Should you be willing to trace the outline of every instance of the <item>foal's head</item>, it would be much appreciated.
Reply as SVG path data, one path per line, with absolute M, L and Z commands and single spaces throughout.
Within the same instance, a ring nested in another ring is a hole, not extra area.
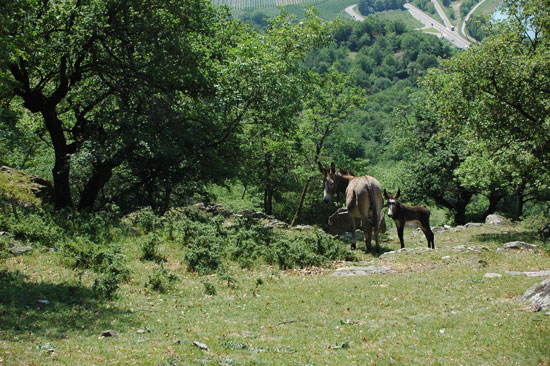
M 325 202 L 329 202 L 331 200 L 331 196 L 336 193 L 338 189 L 338 185 L 336 180 L 337 175 L 335 166 L 332 162 L 330 168 L 326 168 L 318 161 L 319 170 L 324 174 L 323 182 L 324 194 L 324 198 L 323 198 Z
M 397 200 L 400 194 L 400 188 L 394 196 L 389 193 L 384 189 L 384 195 L 388 201 L 388 215 L 391 219 L 393 216 L 397 216 L 398 212 L 400 208 L 400 204 Z

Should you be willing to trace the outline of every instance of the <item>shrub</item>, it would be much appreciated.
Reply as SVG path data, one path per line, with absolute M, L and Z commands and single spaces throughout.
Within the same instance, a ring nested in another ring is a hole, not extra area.
M 160 264 L 162 262 L 167 260 L 161 256 L 158 252 L 158 245 L 161 241 L 158 235 L 154 233 L 149 233 L 148 235 L 141 239 L 141 260 L 146 260 L 153 261 Z
M 222 264 L 222 256 L 223 244 L 221 239 L 214 235 L 202 234 L 194 239 L 187 249 L 184 255 L 184 259 L 191 271 L 195 271 L 201 274 L 208 274 L 217 270 Z
M 148 282 L 146 286 L 150 286 L 154 290 L 163 293 L 167 291 L 171 288 L 173 282 L 179 279 L 176 275 L 172 274 L 167 271 L 162 267 L 153 270 L 152 274 L 149 277 Z
M 63 248 L 63 254 L 68 258 L 74 260 L 73 268 L 90 269 L 100 276 L 94 282 L 93 288 L 98 294 L 107 298 L 112 298 L 119 286 L 129 278 L 130 272 L 126 265 L 126 259 L 120 252 L 120 248 L 112 245 L 99 245 L 92 242 L 87 237 L 78 237 L 66 243 Z

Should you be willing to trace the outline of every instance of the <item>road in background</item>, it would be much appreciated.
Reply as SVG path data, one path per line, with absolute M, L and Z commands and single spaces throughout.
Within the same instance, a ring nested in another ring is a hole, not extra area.
M 408 2 L 404 6 L 411 14 L 416 19 L 423 23 L 426 28 L 432 28 L 438 31 L 440 33 L 431 33 L 443 37 L 447 39 L 457 47 L 465 49 L 471 44 L 471 42 L 461 37 L 451 24 L 448 18 L 439 4 L 436 0 L 432 0 L 440 16 L 443 20 L 446 26 L 437 21 L 430 16 Z M 358 4 L 354 4 L 344 9 L 355 21 L 363 21 L 364 17 L 357 13 L 354 9 Z M 468 14 L 467 18 L 472 14 L 474 9 Z
M 411 14 L 414 18 L 418 20 L 422 23 L 427 27 L 433 28 L 438 31 L 441 35 L 447 39 L 457 47 L 465 49 L 472 43 L 461 37 L 457 32 L 450 29 L 446 27 L 442 24 L 434 19 L 430 16 L 414 6 L 408 2 L 404 6 Z
M 355 12 L 354 8 L 358 5 L 357 4 L 353 4 L 355 5 L 348 6 L 345 10 L 353 19 L 359 21 L 363 21 L 364 19 L 364 17 L 356 12 Z

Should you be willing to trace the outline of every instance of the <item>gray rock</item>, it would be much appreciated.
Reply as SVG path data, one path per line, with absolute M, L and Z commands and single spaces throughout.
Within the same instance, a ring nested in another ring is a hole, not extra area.
M 546 277 L 550 278 L 550 270 L 545 270 L 541 271 L 506 271 L 505 273 L 509 275 L 515 276 L 519 276 L 536 277 Z
M 353 223 L 352 218 L 348 213 L 347 208 L 340 208 L 333 214 L 328 218 L 329 233 L 333 235 L 338 235 L 350 232 L 352 232 L 353 228 L 352 223 Z M 380 232 L 382 233 L 386 232 L 387 226 L 383 217 L 380 226 Z M 362 224 L 361 219 L 355 218 L 355 225 L 356 229 L 362 229 Z
M 312 226 L 308 225 L 296 225 L 298 226 L 294 226 L 293 229 L 301 231 L 310 231 L 316 229 Z
M 519 241 L 515 241 L 513 242 L 506 243 L 502 246 L 505 250 L 516 249 L 538 250 L 537 246 L 533 244 L 529 244 L 524 242 Z
M 487 273 L 483 276 L 486 278 L 497 278 L 502 277 L 502 275 L 497 273 Z
M 33 250 L 32 245 L 25 246 L 15 245 L 9 251 L 11 254 L 16 255 L 20 255 L 24 254 Z
M 534 311 L 549 310 L 550 308 L 550 278 L 540 283 L 534 285 L 526 291 L 522 297 L 522 301 L 528 301 L 532 303 L 533 309 Z
M 208 349 L 207 345 L 203 343 L 195 341 L 194 340 L 193 345 L 203 350 L 207 351 Z
M 473 223 L 472 222 L 465 224 L 465 226 L 466 228 L 479 227 L 483 226 L 483 223 Z
M 476 245 L 466 248 L 471 251 L 476 251 L 478 252 L 483 250 L 490 251 L 490 248 L 486 246 L 480 245 Z
M 349 267 L 345 267 L 339 268 L 332 273 L 332 276 L 340 277 L 357 276 L 363 276 L 373 274 L 384 274 L 395 273 L 395 271 L 388 267 L 384 266 L 353 266 Z
M 491 214 L 486 217 L 485 223 L 491 225 L 511 225 L 511 222 L 504 217 L 496 214 Z
M 100 337 L 115 337 L 119 334 L 114 330 L 109 330 L 102 332 Z

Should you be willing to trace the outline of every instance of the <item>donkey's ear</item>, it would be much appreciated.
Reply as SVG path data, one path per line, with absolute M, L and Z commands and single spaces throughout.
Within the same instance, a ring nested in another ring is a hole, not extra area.
M 320 172 L 326 174 L 327 170 L 322 164 L 321 162 L 318 162 L 318 165 Z
M 395 196 L 394 195 L 394 199 L 397 199 L 399 197 L 400 193 L 400 189 L 399 188 Z
M 335 163 L 333 162 L 331 163 L 330 172 L 332 174 L 336 174 L 336 170 Z
M 384 194 L 385 198 L 389 200 L 390 199 L 392 198 L 390 194 L 389 195 L 387 191 L 386 190 L 386 189 L 384 189 Z

